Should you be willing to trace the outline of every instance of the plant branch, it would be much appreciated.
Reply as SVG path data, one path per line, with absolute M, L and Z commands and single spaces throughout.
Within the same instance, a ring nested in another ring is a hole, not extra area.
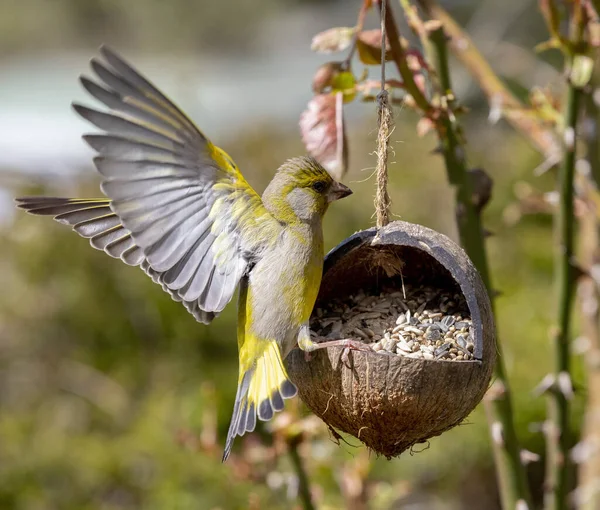
M 346 68 L 350 69 L 350 63 L 356 51 L 357 46 L 357 42 L 361 32 L 362 32 L 367 12 L 370 8 L 372 4 L 371 0 L 363 0 L 361 7 L 358 14 L 355 33 L 353 37 L 352 42 L 349 53 L 344 62 Z
M 473 193 L 471 181 L 468 174 L 465 150 L 462 144 L 459 125 L 453 113 L 454 99 L 452 94 L 447 55 L 446 37 L 441 27 L 429 33 L 428 56 L 436 71 L 441 92 L 440 103 L 440 116 L 437 126 L 437 130 L 449 180 L 456 190 L 457 216 L 458 227 L 461 243 L 478 269 L 489 292 L 492 292 L 484 243 L 484 239 L 480 216 L 472 200 Z
M 287 441 L 289 452 L 293 467 L 296 473 L 298 480 L 298 485 L 299 497 L 302 503 L 304 510 L 317 510 L 312 500 L 309 481 L 304 465 L 303 460 L 299 453 L 298 448 L 301 442 L 301 435 L 297 434 L 287 439 Z
M 438 130 L 443 149 L 443 153 L 450 182 L 457 187 L 457 220 L 462 244 L 481 274 L 489 293 L 493 296 L 480 213 L 472 202 L 472 191 L 465 159 L 464 149 L 457 133 L 458 127 L 455 117 L 451 115 L 453 99 L 448 63 L 447 46 L 447 38 L 443 27 L 429 33 L 426 49 L 430 60 L 434 65 L 441 90 L 448 103 L 449 114 L 442 117 L 442 131 Z M 498 343 L 498 358 L 495 368 L 496 382 L 486 400 L 486 409 L 491 430 L 501 430 L 501 437 L 493 436 L 494 450 L 500 484 L 500 489 L 504 508 L 515 508 L 520 500 L 529 504 L 531 500 L 525 471 L 520 458 L 520 449 L 514 425 L 512 404 L 500 346 Z
M 450 48 L 476 81 L 487 97 L 492 110 L 500 108 L 503 115 L 511 125 L 527 138 L 549 161 L 558 162 L 561 154 L 560 145 L 557 141 L 552 131 L 544 126 L 532 116 L 524 113 L 525 107 L 518 98 L 513 95 L 495 73 L 487 61 L 479 51 L 470 38 L 446 10 L 439 5 L 436 0 L 417 0 L 418 4 L 429 17 L 442 22 L 446 33 L 450 38 Z
M 576 492 L 576 506 L 582 510 L 594 510 L 600 508 L 600 486 L 598 482 L 600 478 L 600 307 L 600 293 L 596 281 L 590 277 L 581 278 L 578 288 L 579 304 L 582 330 L 585 340 L 584 354 L 587 376 L 587 398 L 585 414 L 580 441 L 576 448 L 579 465 L 578 475 L 579 485 Z M 586 203 L 586 207 L 580 218 L 580 234 L 581 262 L 583 270 L 589 274 L 598 262 L 597 256 L 600 245 L 597 211 L 593 195 L 598 193 L 588 176 L 579 176 L 582 192 L 582 197 Z
M 546 437 L 547 455 L 544 506 L 547 510 L 561 510 L 567 508 L 567 497 L 573 468 L 569 452 L 571 444 L 570 425 L 570 399 L 572 395 L 570 330 L 576 281 L 573 261 L 574 257 L 575 218 L 574 207 L 575 191 L 574 187 L 578 117 L 584 93 L 583 89 L 591 77 L 589 58 L 585 56 L 584 30 L 586 22 L 581 3 L 574 2 L 571 9 L 570 24 L 571 38 L 560 47 L 565 55 L 565 69 L 568 74 L 567 93 L 563 108 L 564 128 L 564 155 L 558 174 L 559 206 L 554 216 L 555 240 L 555 277 L 558 322 L 554 336 L 555 363 L 553 384 L 548 393 L 548 419 L 546 425 Z
M 554 336 L 555 362 L 554 386 L 549 393 L 549 422 L 547 426 L 547 465 L 545 491 L 545 509 L 566 509 L 570 466 L 569 455 L 570 439 L 569 428 L 569 393 L 558 383 L 559 378 L 570 381 L 570 367 L 571 357 L 569 332 L 571 321 L 575 282 L 573 267 L 575 217 L 573 204 L 574 200 L 574 176 L 577 120 L 582 91 L 572 83 L 569 83 L 564 116 L 566 124 L 564 157 L 558 173 L 558 185 L 560 197 L 560 205 L 555 216 L 556 244 L 555 278 L 558 303 L 558 325 Z
M 410 94 L 419 108 L 427 115 L 432 109 L 432 107 L 422 91 L 418 87 L 414 79 L 413 73 L 409 67 L 406 57 L 407 53 L 402 44 L 399 33 L 392 10 L 390 5 L 388 5 L 384 22 L 390 46 L 390 50 L 394 61 L 402 78 L 406 91 Z M 380 0 L 374 0 L 377 4 L 381 13 L 382 6 Z

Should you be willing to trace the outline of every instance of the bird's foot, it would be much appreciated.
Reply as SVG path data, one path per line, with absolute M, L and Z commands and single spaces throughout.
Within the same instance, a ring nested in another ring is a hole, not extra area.
M 299 346 L 305 353 L 305 360 L 310 362 L 310 353 L 318 349 L 322 349 L 332 347 L 341 347 L 343 348 L 341 360 L 344 364 L 348 365 L 349 359 L 349 353 L 352 351 L 372 351 L 371 345 L 369 345 L 354 339 L 341 339 L 337 340 L 329 340 L 321 341 L 299 342 Z M 323 337 L 316 337 L 315 340 L 318 340 Z

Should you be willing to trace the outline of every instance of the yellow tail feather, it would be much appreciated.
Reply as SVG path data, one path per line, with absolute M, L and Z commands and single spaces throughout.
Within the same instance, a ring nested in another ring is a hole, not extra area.
M 224 462 L 229 455 L 235 437 L 254 430 L 257 416 L 262 421 L 270 420 L 276 411 L 281 411 L 284 406 L 284 399 L 290 398 L 296 395 L 297 389 L 289 380 L 281 356 L 279 348 L 276 342 L 252 338 L 246 338 L 246 345 L 250 345 L 263 347 L 262 353 L 254 359 L 248 368 L 240 364 L 240 375 L 234 409 L 227 438 L 223 459 Z

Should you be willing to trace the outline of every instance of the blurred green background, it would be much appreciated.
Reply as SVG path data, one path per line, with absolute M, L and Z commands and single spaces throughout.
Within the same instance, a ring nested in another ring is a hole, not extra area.
M 327 58 L 310 53 L 310 37 L 326 28 L 354 24 L 360 1 L 232 0 L 228 2 L 133 0 L 3 0 L 0 4 L 0 396 L 0 508 L 9 510 L 208 509 L 295 509 L 297 482 L 286 452 L 272 442 L 266 428 L 238 442 L 238 458 L 222 466 L 220 455 L 234 398 L 237 376 L 234 304 L 210 327 L 201 326 L 142 273 L 107 257 L 63 226 L 14 211 L 12 197 L 25 194 L 98 196 L 98 180 L 91 166 L 91 155 L 78 136 L 87 128 L 69 109 L 70 100 L 85 98 L 76 80 L 103 41 L 126 56 L 191 115 L 201 128 L 236 160 L 253 186 L 260 192 L 283 159 L 304 153 L 296 121 L 311 96 L 311 74 Z M 533 176 L 541 158 L 505 124 L 489 125 L 486 101 L 465 73 L 455 64 L 456 94 L 471 111 L 463 118 L 471 167 L 483 167 L 495 181 L 493 198 L 485 213 L 493 280 L 502 294 L 497 301 L 499 330 L 514 394 L 518 431 L 526 448 L 541 454 L 545 402 L 531 391 L 550 369 L 549 326 L 553 317 L 552 290 L 551 218 L 528 214 L 519 220 L 514 191 L 528 184 L 544 192 L 553 189 L 552 175 Z M 353 508 L 493 509 L 499 506 L 488 431 L 482 409 L 477 409 L 463 425 L 430 441 L 429 448 L 391 461 L 372 456 L 352 438 L 337 447 L 319 421 L 302 451 L 320 509 L 347 508 L 366 477 L 368 503 Z M 541 60 L 531 49 L 547 35 L 533 0 L 443 2 L 470 33 L 502 77 L 521 95 L 534 84 L 558 86 L 560 78 L 551 61 Z M 415 132 L 416 115 L 397 108 L 390 179 L 394 214 L 403 220 L 421 223 L 456 238 L 452 192 L 431 134 L 420 139 Z M 350 171 L 345 180 L 356 194 L 331 208 L 324 226 L 328 250 L 358 229 L 373 226 L 373 210 L 376 121 L 374 104 L 349 106 Z M 540 487 L 542 464 L 528 465 L 534 485 Z M 576 416 L 580 417 L 584 391 L 575 396 Z M 293 414 L 308 414 L 299 404 L 287 403 Z M 581 371 L 575 371 L 576 384 L 582 385 Z

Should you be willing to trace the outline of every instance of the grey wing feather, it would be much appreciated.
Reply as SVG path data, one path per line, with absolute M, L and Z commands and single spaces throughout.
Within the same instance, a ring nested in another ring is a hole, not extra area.
M 99 154 L 93 161 L 102 178 L 101 190 L 110 199 L 85 201 L 58 199 L 40 199 L 36 202 L 22 202 L 21 206 L 37 214 L 52 214 L 59 221 L 72 225 L 79 234 L 90 239 L 93 246 L 132 265 L 139 265 L 176 300 L 181 301 L 198 320 L 209 323 L 230 301 L 240 279 L 249 266 L 248 256 L 257 257 L 266 244 L 277 238 L 282 226 L 267 212 L 259 197 L 247 183 L 228 155 L 210 143 L 185 114 L 151 83 L 111 50 L 102 47 L 101 53 L 106 63 L 94 58 L 90 64 L 99 82 L 86 77 L 80 78 L 83 87 L 110 110 L 104 112 L 76 104 L 75 111 L 103 132 L 84 136 L 85 141 Z
M 89 199 L 85 200 L 53 197 L 25 197 L 16 199 L 18 207 L 36 215 L 46 215 L 53 216 L 58 222 L 72 226 L 74 230 L 84 237 L 88 238 L 93 247 L 103 251 L 114 258 L 119 258 L 129 265 L 139 266 L 176 301 L 182 302 L 187 310 L 200 322 L 208 324 L 219 314 L 214 312 L 207 312 L 199 308 L 197 301 L 189 302 L 184 300 L 174 291 L 161 282 L 161 274 L 151 268 L 142 251 L 134 242 L 130 232 L 121 224 L 117 216 L 109 207 L 110 202 L 105 199 Z
M 54 197 L 25 197 L 16 199 L 18 207 L 36 215 L 46 215 L 53 216 L 58 222 L 72 226 L 74 230 L 82 236 L 89 239 L 92 247 L 102 250 L 112 257 L 119 258 L 129 265 L 140 265 L 143 259 L 143 253 L 135 244 L 130 233 L 121 223 L 119 219 L 110 207 L 110 201 L 106 199 L 74 199 Z

